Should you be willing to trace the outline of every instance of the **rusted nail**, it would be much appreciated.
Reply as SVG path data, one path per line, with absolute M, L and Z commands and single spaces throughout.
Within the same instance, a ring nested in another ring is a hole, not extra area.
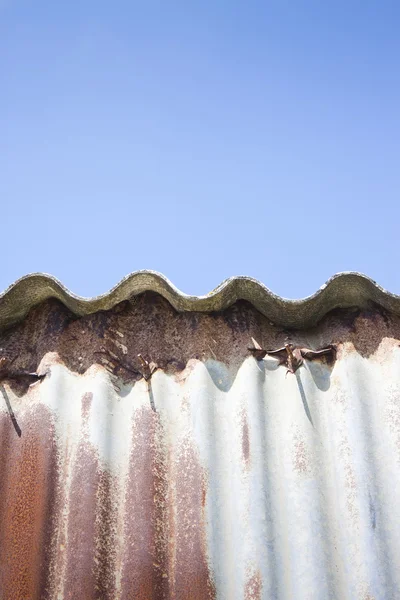
M 16 418 L 9 399 L 5 389 L 3 385 L 0 385 L 0 389 L 6 403 L 7 408 L 12 422 L 15 430 L 19 438 L 23 434 Z
M 335 360 L 336 356 L 336 347 L 332 344 L 324 348 L 317 350 L 313 350 L 306 348 L 302 348 L 301 351 L 302 356 L 306 359 L 311 360 L 317 359 L 323 356 L 327 356 L 328 359 Z
M 9 379 L 17 380 L 24 379 L 31 379 L 35 381 L 39 381 L 43 380 L 46 376 L 46 374 L 39 374 L 35 372 L 21 371 L 9 371 L 1 373 L 0 380 Z
M 293 355 L 291 348 L 291 345 L 287 343 L 286 342 L 285 347 L 286 351 L 288 355 L 288 357 L 293 359 L 294 358 Z
M 149 363 L 141 354 L 137 354 L 142 367 L 142 374 L 147 383 L 148 387 L 149 397 L 151 409 L 156 412 L 155 404 L 151 381 L 151 377 L 154 372 L 158 367 L 153 363 Z
M 294 373 L 299 367 L 303 362 L 301 354 L 299 349 L 294 347 L 293 344 L 287 343 L 284 346 L 275 350 L 268 351 L 265 353 L 274 357 L 278 358 L 280 364 L 286 365 L 288 372 Z
M 154 372 L 156 371 L 157 367 L 154 363 L 149 363 L 146 359 L 145 360 L 141 354 L 138 354 L 138 357 L 141 364 L 142 369 L 141 373 L 142 375 L 146 381 L 150 379 Z
M 0 359 L 0 380 L 9 379 L 17 380 L 22 379 L 33 379 L 36 381 L 41 380 L 45 378 L 46 374 L 40 375 L 38 373 L 21 370 L 12 370 L 11 366 L 15 359 L 10 359 L 7 357 L 2 356 Z
M 287 363 L 288 371 L 294 374 L 296 370 L 300 367 L 303 362 L 301 351 L 297 348 L 292 345 L 287 343 L 285 347 L 288 357 L 287 358 Z
M 253 355 L 256 359 L 257 360 L 262 360 L 265 356 L 267 353 L 253 337 L 252 336 L 253 347 L 248 347 L 248 349 Z
M 289 372 L 294 373 L 300 367 L 303 362 L 303 359 L 312 360 L 327 356 L 329 360 L 334 361 L 336 356 L 336 348 L 332 345 L 318 350 L 314 350 L 303 347 L 297 347 L 290 343 L 286 343 L 285 346 L 276 350 L 267 351 L 266 354 L 277 357 L 280 361 L 281 364 L 285 364 Z

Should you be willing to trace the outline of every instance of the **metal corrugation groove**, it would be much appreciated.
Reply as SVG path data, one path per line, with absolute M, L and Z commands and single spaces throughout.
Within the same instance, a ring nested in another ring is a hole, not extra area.
M 207 298 L 187 300 L 159 275 L 144 273 L 128 278 L 102 299 L 79 300 L 46 276 L 30 276 L 11 287 L 0 299 L 1 340 L 0 425 L 0 598 L 5 600 L 36 599 L 192 599 L 379 600 L 400 598 L 400 334 L 399 301 L 356 273 L 336 277 L 318 294 L 296 304 L 273 296 L 260 284 L 248 279 L 231 280 Z M 338 297 L 335 281 L 341 281 L 342 296 Z M 326 355 L 315 354 L 320 348 L 328 349 Z M 318 299 L 317 316 L 312 308 Z

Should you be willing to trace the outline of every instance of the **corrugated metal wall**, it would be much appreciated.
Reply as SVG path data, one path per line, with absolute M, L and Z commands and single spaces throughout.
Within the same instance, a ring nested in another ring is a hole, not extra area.
M 58 301 L 48 300 L 33 308 L 25 319 L 1 333 L 1 351 L 4 358 L 0 394 L 0 599 L 9 600 L 44 598 L 81 599 L 347 599 L 374 600 L 400 597 L 400 317 L 368 302 L 360 309 L 342 309 L 331 312 L 312 328 L 292 330 L 272 323 L 248 302 L 238 301 L 218 313 L 178 312 L 158 294 L 146 293 L 109 309 L 79 318 Z M 254 339 L 264 348 L 274 349 L 289 341 L 296 347 L 319 348 L 334 343 L 337 357 L 331 364 L 323 359 L 305 360 L 293 374 L 271 354 L 258 361 L 248 349 Z M 158 366 L 149 379 L 143 362 L 137 356 Z M 35 372 L 44 377 L 37 381 L 26 372 Z

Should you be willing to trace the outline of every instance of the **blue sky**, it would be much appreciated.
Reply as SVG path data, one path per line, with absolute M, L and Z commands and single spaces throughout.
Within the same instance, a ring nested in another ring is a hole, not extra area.
M 399 260 L 400 140 L 400 4 L 396 1 L 315 0 L 243 1 L 81 1 L 0 0 L 0 181 L 2 262 L 0 289 L 28 272 L 43 271 L 53 274 L 77 294 L 88 296 L 104 292 L 130 271 L 147 268 L 161 271 L 186 293 L 205 294 L 231 275 L 248 275 L 259 279 L 276 293 L 293 299 L 311 294 L 335 272 L 359 269 L 393 292 L 400 294 Z

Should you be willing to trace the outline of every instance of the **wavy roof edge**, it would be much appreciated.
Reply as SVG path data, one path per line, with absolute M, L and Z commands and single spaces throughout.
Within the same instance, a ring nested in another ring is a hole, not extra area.
M 180 312 L 187 311 L 212 312 L 223 310 L 238 300 L 246 300 L 273 322 L 279 325 L 296 328 L 305 328 L 315 324 L 330 311 L 336 308 L 362 307 L 373 302 L 394 313 L 400 314 L 400 297 L 387 291 L 370 278 L 357 272 L 345 272 L 334 275 L 313 295 L 297 300 L 286 299 L 276 295 L 260 282 L 250 277 L 240 276 L 228 278 L 206 296 L 192 296 L 182 293 L 167 278 L 155 271 L 143 270 L 129 274 L 107 293 L 93 298 L 86 298 L 75 295 L 53 276 L 41 273 L 35 273 L 24 276 L 7 288 L 0 296 L 0 329 L 21 321 L 32 307 L 50 298 L 57 298 L 74 313 L 80 316 L 102 310 L 110 309 L 118 303 L 131 298 L 146 291 L 152 291 L 158 293 L 168 300 L 173 307 Z

